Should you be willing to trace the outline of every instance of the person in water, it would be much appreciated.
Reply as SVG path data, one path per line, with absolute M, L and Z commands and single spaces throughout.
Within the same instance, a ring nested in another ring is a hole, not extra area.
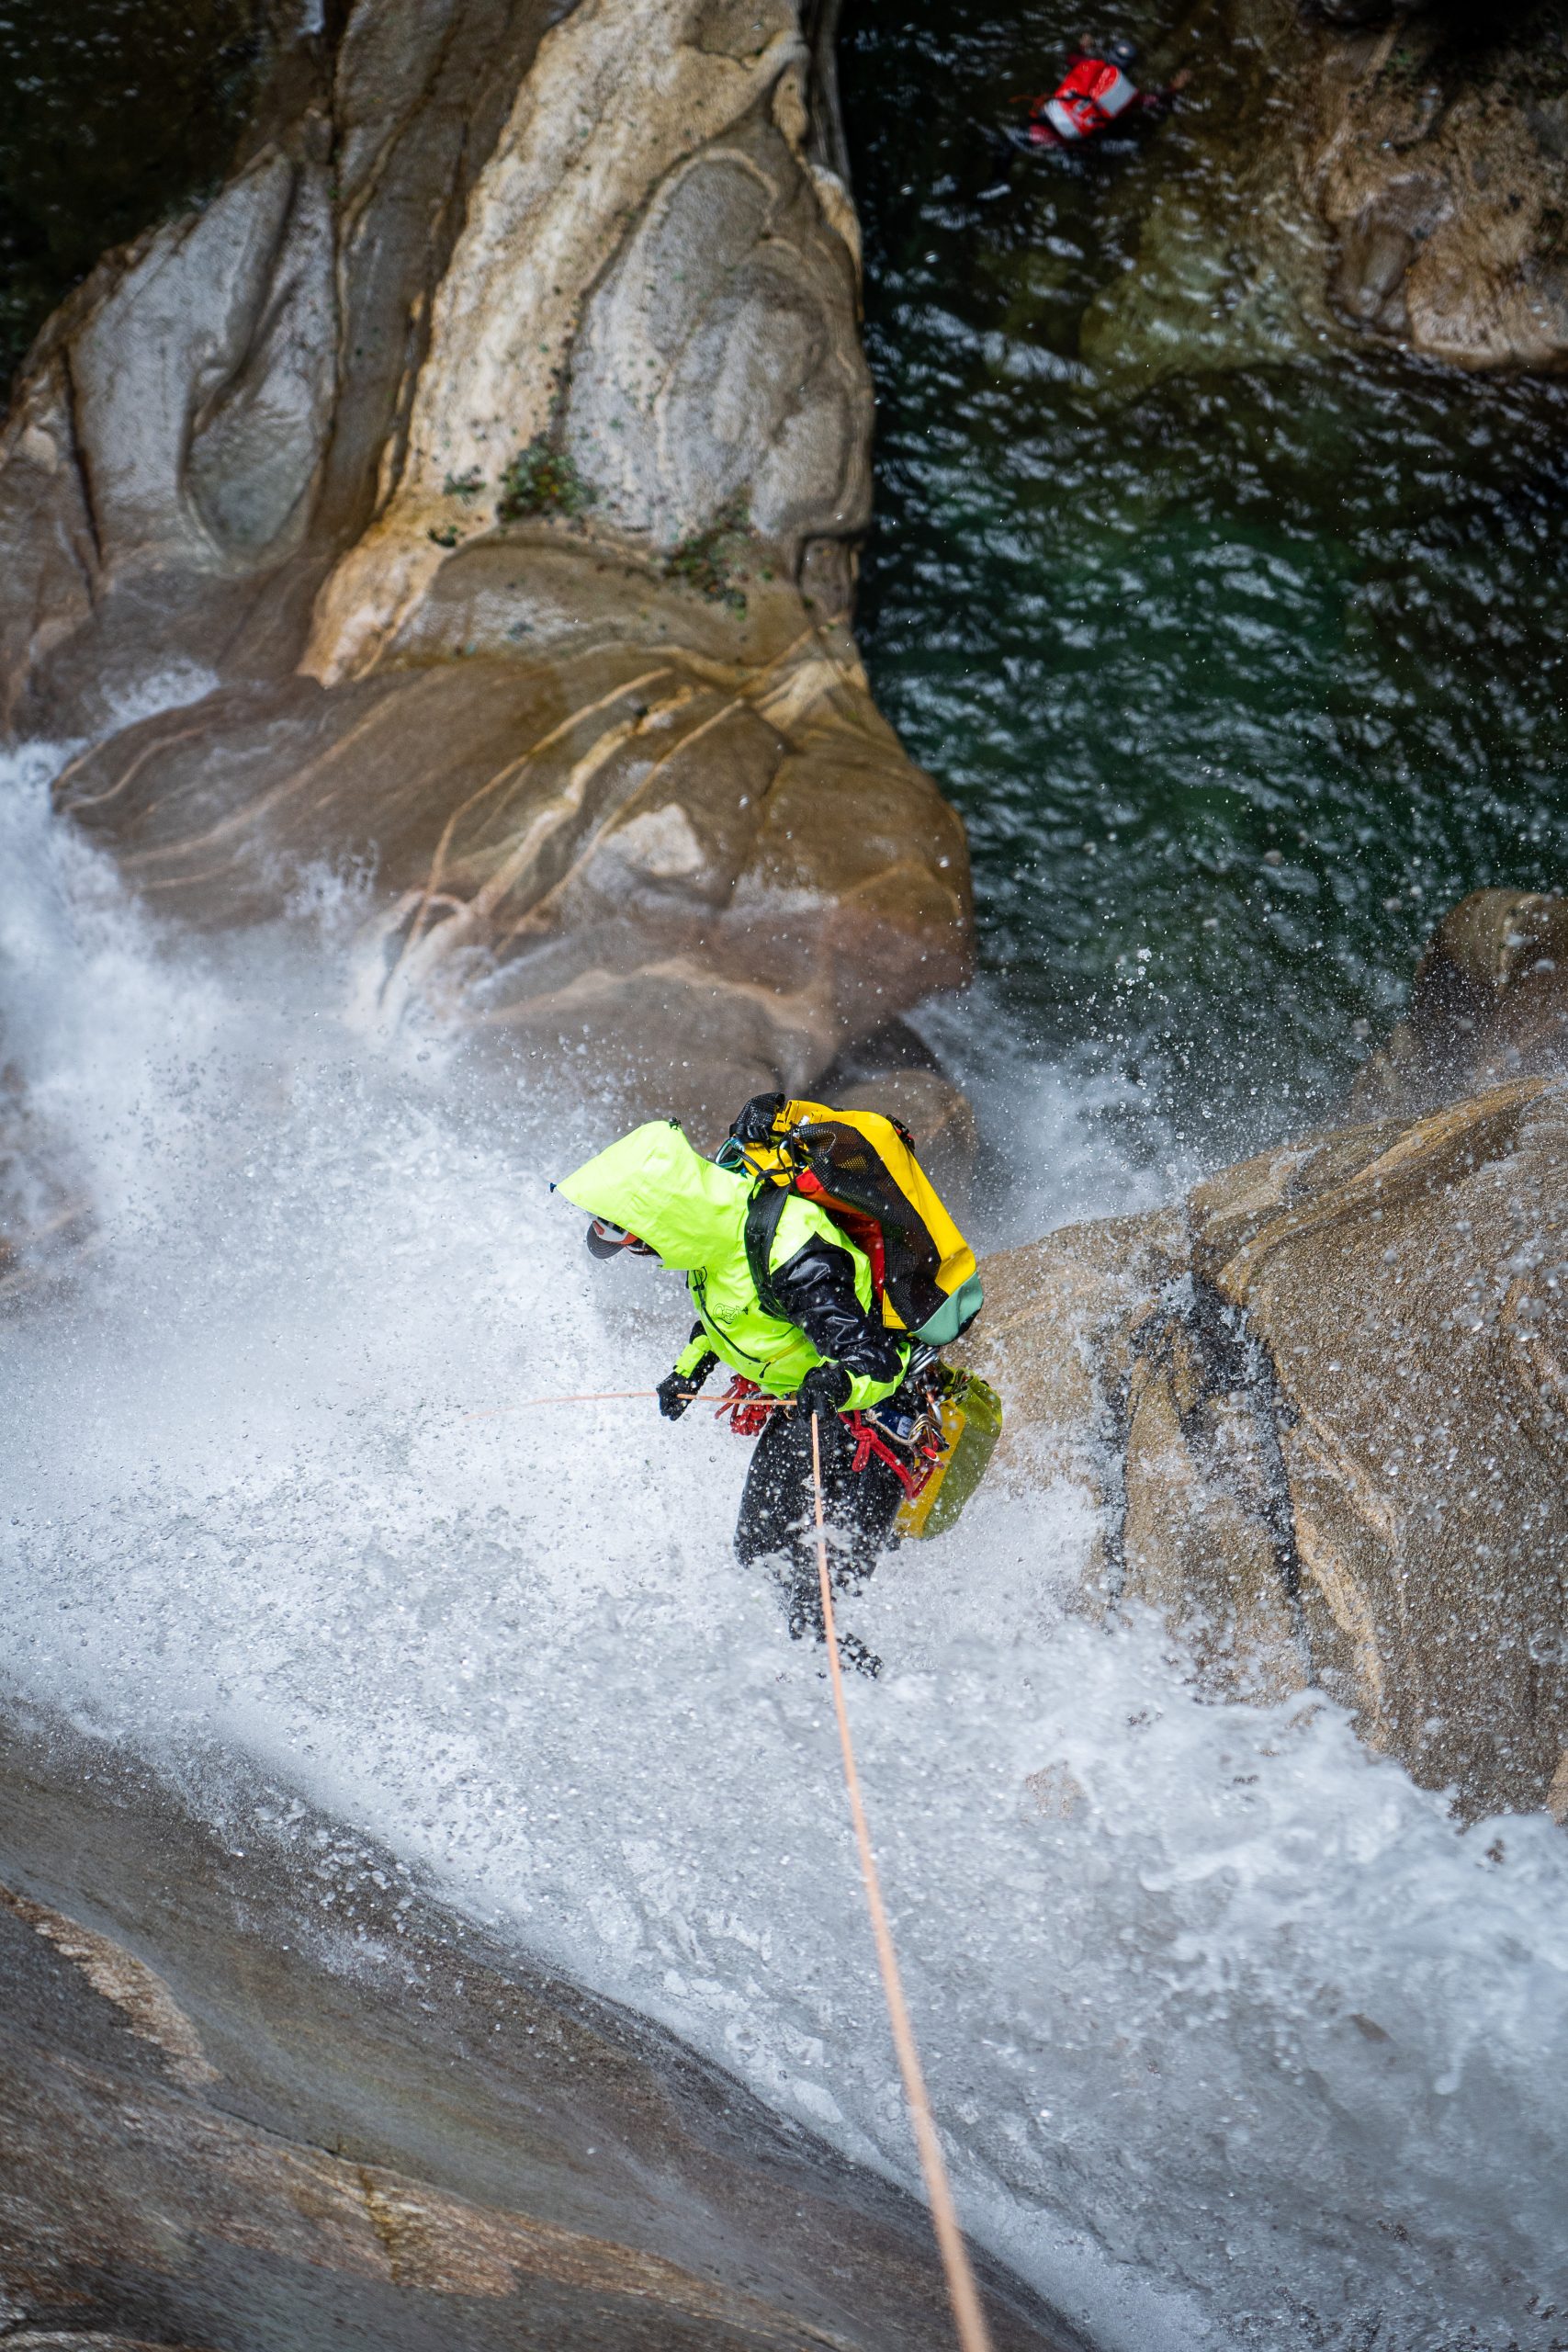
M 1100 50 L 1082 49 L 1070 52 L 1065 75 L 1052 94 L 1032 100 L 1028 124 L 1008 130 L 1009 141 L 1025 152 L 1080 149 L 1115 126 L 1124 130 L 1138 123 L 1163 120 L 1190 77 L 1183 70 L 1163 90 L 1141 91 L 1132 78 L 1139 59 L 1136 45 L 1118 38 Z
M 838 1583 L 855 1590 L 897 1540 L 893 1523 L 906 1490 L 897 1473 L 843 1418 L 898 1398 L 910 1371 L 911 1343 L 882 1324 L 867 1257 L 818 1205 L 773 1187 L 759 1195 L 754 1178 L 701 1156 L 674 1120 L 655 1120 L 635 1129 L 556 1185 L 562 1197 L 588 1214 L 587 1247 L 595 1259 L 642 1258 L 684 1273 L 696 1317 L 687 1344 L 657 1391 L 660 1411 L 671 1420 L 681 1418 L 720 1362 L 758 1387 L 767 1415 L 746 1478 L 734 1542 L 743 1565 L 771 1565 L 783 1583 L 791 1636 L 825 1638 L 816 1554 L 811 1424 L 817 1423 L 825 1506 Z M 839 1647 L 848 1661 L 874 1675 L 879 1662 L 853 1635 L 841 1635 Z M 763 1097 L 754 1108 L 769 1116 L 776 1098 Z M 734 1130 L 745 1141 L 747 1112 Z

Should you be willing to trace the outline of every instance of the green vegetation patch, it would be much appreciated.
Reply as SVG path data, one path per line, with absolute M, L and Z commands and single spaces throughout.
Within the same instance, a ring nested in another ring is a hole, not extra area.
M 556 449 L 543 435 L 536 436 L 503 469 L 496 508 L 497 520 L 508 522 L 541 515 L 581 516 L 598 496 L 594 487 L 584 481 L 570 456 Z
M 694 589 L 707 600 L 722 604 L 737 614 L 744 614 L 748 600 L 737 583 L 738 561 L 750 538 L 751 528 L 749 503 L 743 493 L 735 495 L 721 507 L 711 525 L 680 543 L 667 559 L 665 576 Z

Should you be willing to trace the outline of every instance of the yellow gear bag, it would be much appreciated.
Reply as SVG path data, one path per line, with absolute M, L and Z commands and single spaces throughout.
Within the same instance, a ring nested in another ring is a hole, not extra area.
M 943 1446 L 931 1475 L 917 1493 L 901 1503 L 895 1523 L 897 1534 L 908 1539 L 931 1539 L 953 1526 L 984 1476 L 1002 1430 L 1002 1405 L 995 1391 L 976 1374 L 942 1366 L 936 1410 Z
M 755 1173 L 819 1205 L 867 1255 L 886 1326 L 939 1348 L 956 1339 L 979 1312 L 984 1296 L 975 1257 L 916 1158 L 911 1136 L 900 1124 L 874 1112 L 786 1099 L 775 1112 L 767 1141 L 732 1142 L 726 1150 L 739 1154 Z

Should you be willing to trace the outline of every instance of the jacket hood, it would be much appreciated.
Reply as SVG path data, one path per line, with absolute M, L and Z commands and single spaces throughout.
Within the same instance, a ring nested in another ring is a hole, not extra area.
M 734 1247 L 737 1214 L 750 1192 L 748 1179 L 720 1168 L 698 1153 L 674 1121 L 658 1120 L 642 1125 L 576 1170 L 555 1187 L 565 1199 L 589 1215 L 615 1222 L 650 1244 L 667 1267 L 685 1271 L 702 1268 Z

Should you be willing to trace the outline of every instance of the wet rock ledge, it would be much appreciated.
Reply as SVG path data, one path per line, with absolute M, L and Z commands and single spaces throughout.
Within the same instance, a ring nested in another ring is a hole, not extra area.
M 924 2211 L 771 2114 L 736 2083 L 650 2026 L 528 1963 L 432 1900 L 388 1854 L 283 1793 L 205 1789 L 200 1819 L 141 1767 L 45 1722 L 12 1717 L 0 1724 L 0 2337 L 8 2346 L 202 2347 L 202 2352 L 320 2352 L 351 2344 L 386 2352 L 938 2352 L 952 2331 Z M 1086 2352 L 1080 2336 L 994 2265 L 981 2265 L 998 2352 Z
M 1337 311 L 1352 325 L 1454 367 L 1563 370 L 1568 359 L 1568 12 L 1560 0 L 1533 0 L 1511 9 L 1434 6 L 1395 9 L 1384 0 L 1331 0 L 1327 14 L 1351 28 L 1324 33 L 1316 43 L 1314 99 L 1303 163 L 1306 179 L 1336 245 L 1329 291 Z
M 1420 961 L 1409 1014 L 1362 1069 L 1342 1125 L 1292 1139 L 1208 1179 L 1168 1210 L 1064 1230 L 990 1261 L 974 1357 L 1007 1395 L 1012 1476 L 1032 1487 L 1064 1477 L 1089 1490 L 1102 1533 L 1080 1600 L 1085 1611 L 1112 1626 L 1136 1607 L 1159 1612 L 1205 1689 L 1263 1702 L 1317 1689 L 1348 1708 L 1367 1743 L 1453 1798 L 1463 1815 L 1543 1808 L 1568 1823 L 1568 899 L 1492 888 L 1472 894 L 1442 922 Z
M 1082 322 L 1080 353 L 1100 378 L 1146 381 L 1173 370 L 1272 367 L 1303 349 L 1339 348 L 1348 362 L 1364 338 L 1459 370 L 1562 372 L 1568 355 L 1568 0 L 1528 0 L 1512 9 L 1461 0 L 1206 0 L 1199 8 L 1172 12 L 1152 60 L 1159 72 L 1188 66 L 1194 78 L 1161 144 L 1160 175 L 1146 197 L 1109 192 L 1108 203 L 1147 205 L 1136 226 L 1137 265 L 1098 295 Z
M 0 650 L 11 733 L 87 742 L 59 783 L 59 802 L 159 912 L 208 928 L 276 918 L 321 870 L 358 876 L 367 894 L 356 990 L 367 1021 L 434 1005 L 528 1068 L 585 1060 L 639 1106 L 724 1118 L 758 1087 L 802 1088 L 921 996 L 966 974 L 972 929 L 963 829 L 873 706 L 849 628 L 857 544 L 869 518 L 871 390 L 858 335 L 858 235 L 831 100 L 829 15 L 782 0 L 357 0 L 327 33 L 285 38 L 231 177 L 210 202 L 109 254 L 47 326 L 28 359 L 0 450 Z

